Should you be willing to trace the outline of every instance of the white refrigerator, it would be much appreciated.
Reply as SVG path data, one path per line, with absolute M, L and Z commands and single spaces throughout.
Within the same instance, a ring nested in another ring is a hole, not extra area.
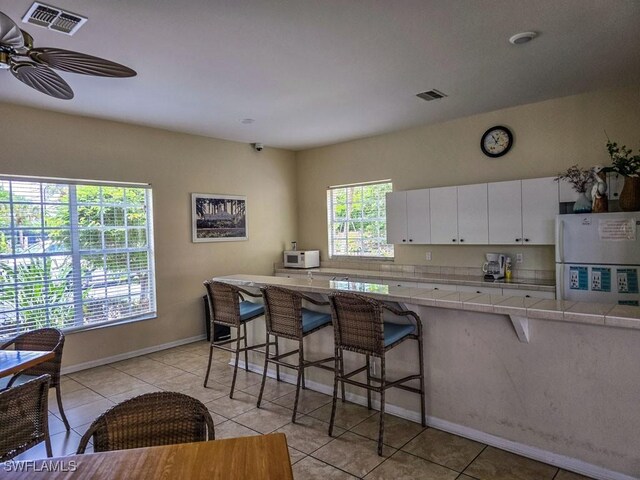
M 556 220 L 556 286 L 558 299 L 630 305 L 639 305 L 640 297 L 638 281 L 638 274 L 640 270 L 640 212 L 620 212 L 614 213 L 557 215 Z

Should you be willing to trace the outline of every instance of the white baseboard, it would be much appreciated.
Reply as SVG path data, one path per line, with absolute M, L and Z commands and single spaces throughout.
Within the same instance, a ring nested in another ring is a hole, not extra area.
M 65 374 L 74 373 L 83 370 L 100 366 L 159 351 L 195 342 L 201 340 L 206 339 L 206 334 L 200 335 L 146 348 L 112 356 L 90 361 L 68 366 L 62 368 L 60 373 Z
M 427 416 L 427 425 L 435 428 L 526 457 L 599 480 L 639 480 L 636 478 L 576 459 L 506 439 L 432 416 Z M 385 408 L 385 412 L 417 423 L 421 423 L 420 412 L 406 409 L 388 403 Z M 306 388 L 333 396 L 333 387 L 328 385 L 306 380 Z M 367 397 L 347 392 L 346 399 L 350 402 L 367 406 Z M 282 372 L 281 379 L 289 383 L 295 384 L 297 376 Z M 249 370 L 262 375 L 264 366 L 249 363 Z M 267 375 L 273 379 L 276 375 L 275 370 L 268 370 Z M 373 400 L 373 407 L 379 410 L 379 401 Z M 244 360 L 239 360 L 239 367 L 244 368 Z

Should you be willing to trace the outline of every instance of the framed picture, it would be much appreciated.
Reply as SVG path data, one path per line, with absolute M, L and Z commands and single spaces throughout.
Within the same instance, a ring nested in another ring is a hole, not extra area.
M 192 242 L 201 242 L 232 241 L 248 240 L 246 209 L 246 196 L 211 194 L 192 193 Z

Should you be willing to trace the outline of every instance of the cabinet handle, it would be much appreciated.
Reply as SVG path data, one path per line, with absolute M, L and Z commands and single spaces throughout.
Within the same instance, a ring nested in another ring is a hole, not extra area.
M 521 240 L 521 238 L 516 238 L 515 240 L 516 242 L 520 242 Z
M 434 290 L 439 290 L 439 288 L 438 287 L 434 287 Z
M 414 240 L 410 239 L 409 238 L 409 242 L 412 242 Z
M 525 242 L 529 242 L 530 240 L 527 238 L 524 239 Z
M 452 238 L 452 242 L 456 242 L 456 241 L 455 237 L 453 240 Z
M 619 194 L 618 193 L 614 193 L 613 195 L 614 197 L 618 197 Z
M 478 294 L 480 294 L 483 293 L 479 290 L 475 292 Z
M 460 242 L 464 242 L 464 239 L 460 239 Z
M 406 242 L 406 239 L 401 240 L 404 242 Z
M 531 298 L 531 296 L 529 295 L 525 295 L 525 298 Z

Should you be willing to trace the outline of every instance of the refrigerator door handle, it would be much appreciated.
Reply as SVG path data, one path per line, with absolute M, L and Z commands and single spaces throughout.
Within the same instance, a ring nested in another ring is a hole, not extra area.
M 565 300 L 564 283 L 565 282 L 564 275 L 564 271 L 565 265 L 558 263 L 556 266 L 556 300 Z
M 564 263 L 564 247 L 563 243 L 564 243 L 563 239 L 564 235 L 564 224 L 563 219 L 557 218 L 556 227 L 556 262 L 560 263 Z

